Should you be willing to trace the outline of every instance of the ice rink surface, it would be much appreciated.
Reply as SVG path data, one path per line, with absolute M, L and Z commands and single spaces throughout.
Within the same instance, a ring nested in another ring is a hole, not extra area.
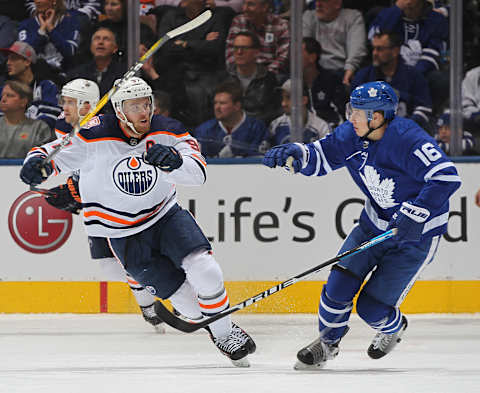
M 365 352 L 374 334 L 356 315 L 352 316 L 349 334 L 343 339 L 339 356 L 319 372 L 299 372 L 293 370 L 296 352 L 316 337 L 316 320 L 314 315 L 295 314 L 283 315 L 248 314 L 234 315 L 234 320 L 252 335 L 257 344 L 257 352 L 250 356 L 251 367 L 246 369 L 235 368 L 213 345 L 204 331 L 187 334 L 168 328 L 165 334 L 158 334 L 137 315 L 98 315 L 0 315 L 0 393 L 28 392 L 99 393 L 147 392 L 152 393 L 239 393 L 275 392 L 298 393 L 390 393 L 400 392 L 469 393 L 480 392 L 480 315 L 411 315 L 404 338 L 393 353 L 380 360 L 371 360 Z

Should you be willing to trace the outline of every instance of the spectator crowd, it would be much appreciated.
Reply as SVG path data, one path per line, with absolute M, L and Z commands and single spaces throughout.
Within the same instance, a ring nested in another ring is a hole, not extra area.
M 183 121 L 200 143 L 202 152 L 207 157 L 241 157 L 260 156 L 271 146 L 288 142 L 291 138 L 291 82 L 289 78 L 290 34 L 290 0 L 138 0 L 140 4 L 140 55 L 144 54 L 165 33 L 193 19 L 209 8 L 214 16 L 201 26 L 166 43 L 137 73 L 153 88 L 157 113 Z M 321 138 L 345 120 L 345 105 L 352 89 L 368 81 L 384 80 L 390 83 L 399 96 L 398 115 L 411 118 L 437 139 L 448 155 L 450 138 L 448 41 L 449 23 L 449 1 L 411 0 L 382 1 L 300 0 L 303 5 L 302 65 L 304 79 L 300 112 L 303 128 L 300 133 L 303 143 Z M 30 147 L 55 139 L 55 124 L 62 111 L 61 91 L 64 84 L 79 78 L 96 83 L 102 97 L 127 70 L 126 44 L 127 40 L 126 0 L 0 0 L 0 158 L 23 158 Z M 464 125 L 462 152 L 466 155 L 479 154 L 480 128 L 480 66 L 469 60 L 462 86 Z M 108 103 L 100 113 L 111 113 L 114 109 Z

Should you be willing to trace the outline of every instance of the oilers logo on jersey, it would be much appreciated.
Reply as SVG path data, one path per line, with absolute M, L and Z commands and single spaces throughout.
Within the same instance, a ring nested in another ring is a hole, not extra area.
M 153 189 L 157 181 L 158 177 L 157 169 L 153 166 L 145 164 L 143 160 L 140 156 L 131 156 L 123 159 L 113 168 L 113 179 L 115 184 L 120 191 L 126 194 L 134 196 L 141 196 L 146 194 Z

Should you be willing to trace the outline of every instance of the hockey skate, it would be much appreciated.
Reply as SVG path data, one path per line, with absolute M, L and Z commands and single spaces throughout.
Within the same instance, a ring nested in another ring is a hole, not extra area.
M 228 336 L 220 338 L 214 337 L 208 327 L 206 328 L 210 335 L 212 341 L 221 352 L 221 353 L 230 358 L 231 362 L 238 367 L 250 367 L 250 363 L 246 357 L 250 354 L 254 353 L 256 349 L 256 345 L 252 338 L 242 329 L 232 322 L 232 331 Z
M 297 354 L 297 361 L 294 366 L 294 370 L 313 370 L 313 371 L 321 369 L 325 366 L 327 360 L 331 360 L 337 356 L 339 351 L 339 342 L 332 344 L 325 343 L 320 337 L 300 350 Z
M 154 307 L 155 303 L 152 304 L 144 307 L 140 306 L 141 311 L 144 319 L 153 326 L 156 332 L 161 334 L 165 333 L 165 327 L 164 327 L 162 322 L 163 322 L 160 318 L 156 313 Z
M 404 332 L 408 325 L 407 319 L 403 315 L 401 328 L 396 332 L 392 334 L 387 334 L 379 332 L 375 335 L 371 345 L 369 347 L 367 352 L 370 358 L 374 359 L 378 359 L 384 356 L 392 351 L 396 345 L 400 342 Z

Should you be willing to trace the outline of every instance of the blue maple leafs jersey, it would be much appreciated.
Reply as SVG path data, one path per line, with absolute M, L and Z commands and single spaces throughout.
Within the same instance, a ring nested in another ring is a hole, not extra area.
M 320 140 L 306 145 L 310 153 L 307 165 L 300 172 L 308 176 L 321 176 L 342 167 L 346 167 L 354 181 L 367 198 L 359 221 L 375 233 L 385 231 L 392 216 L 400 207 L 403 202 L 408 201 L 415 205 L 430 210 L 430 215 L 424 226 L 423 235 L 430 237 L 444 233 L 447 227 L 449 204 L 449 198 L 461 183 L 455 166 L 438 146 L 435 140 L 430 136 L 412 120 L 396 117 L 388 126 L 383 137 L 377 141 L 367 141 L 357 136 L 352 124 L 348 121 L 337 127 L 333 133 Z

